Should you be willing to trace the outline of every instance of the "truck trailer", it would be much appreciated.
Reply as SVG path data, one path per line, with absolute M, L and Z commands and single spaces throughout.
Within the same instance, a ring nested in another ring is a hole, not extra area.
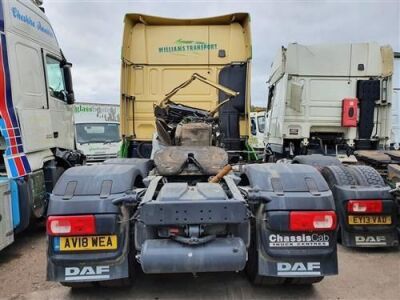
M 242 113 L 249 104 L 242 94 L 247 92 L 247 76 L 242 76 L 248 69 L 247 60 L 249 48 L 248 15 L 241 13 L 206 19 L 179 20 L 128 14 L 125 19 L 123 46 L 121 117 L 122 131 L 152 141 L 151 159 L 132 157 L 107 160 L 102 164 L 74 167 L 63 173 L 50 197 L 47 222 L 48 245 L 47 256 L 47 279 L 75 288 L 85 286 L 122 286 L 131 284 L 139 272 L 150 274 L 221 272 L 246 272 L 254 284 L 312 284 L 338 272 L 336 243 L 337 219 L 333 195 L 322 175 L 313 166 L 288 164 L 249 164 L 242 162 L 231 165 L 229 152 L 238 140 L 237 130 L 244 121 Z M 236 131 L 235 140 L 222 134 L 228 125 Z M 148 58 L 154 65 L 136 65 L 135 62 L 145 63 Z M 177 65 L 166 65 L 172 60 L 181 63 Z M 225 115 L 229 107 L 233 119 Z
M 393 52 L 390 46 L 380 46 L 375 43 L 357 43 L 355 44 L 332 44 L 311 45 L 289 44 L 287 48 L 280 49 L 271 69 L 271 74 L 269 78 L 268 117 L 269 129 L 265 136 L 265 159 L 274 161 L 282 159 L 287 163 L 312 165 L 318 169 L 328 183 L 334 195 L 339 223 L 339 239 L 343 245 L 351 247 L 396 247 L 400 243 L 396 229 L 399 221 L 398 202 L 398 191 L 400 152 L 389 149 L 394 143 L 391 137 Z
M 86 163 L 89 164 L 102 162 L 107 159 L 116 158 L 121 147 L 121 142 L 119 126 L 119 105 L 114 104 L 94 103 L 87 103 L 81 102 L 74 104 L 75 144 L 76 142 L 76 148 L 86 156 Z
M 13 242 L 14 234 L 22 231 L 35 220 L 44 216 L 47 208 L 48 198 L 58 178 L 66 168 L 83 162 L 81 154 L 74 150 L 74 133 L 72 120 L 74 96 L 72 87 L 71 66 L 62 53 L 51 25 L 38 1 L 1 1 L 0 6 L 0 132 L 0 150 L 1 154 L 0 171 L 0 250 Z

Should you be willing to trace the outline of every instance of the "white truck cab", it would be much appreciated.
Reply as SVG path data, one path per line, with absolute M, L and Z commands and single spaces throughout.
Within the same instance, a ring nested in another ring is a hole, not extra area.
M 250 115 L 250 127 L 249 144 L 257 151 L 263 151 L 265 147 L 264 138 L 265 129 L 266 121 L 266 112 L 264 111 L 260 111 L 258 112 L 251 112 Z
M 382 46 L 373 42 L 367 43 L 330 44 L 311 45 L 289 44 L 287 48 L 280 49 L 272 65 L 268 81 L 269 89 L 268 105 L 267 109 L 269 129 L 265 134 L 266 152 L 277 157 L 283 157 L 314 153 L 337 154 L 342 148 L 349 155 L 356 150 L 374 150 L 382 148 L 387 148 L 392 144 L 391 133 L 392 124 L 391 120 L 393 59 L 393 49 L 389 46 Z
M 119 118 L 120 112 L 119 105 L 92 103 L 76 103 L 74 107 L 74 114 L 76 146 L 86 157 L 87 164 L 89 164 L 101 162 L 107 159 L 116 158 L 121 146 L 121 140 L 119 130 Z
M 47 203 L 47 196 L 51 191 L 57 179 L 66 168 L 81 162 L 81 155 L 74 150 L 74 133 L 72 119 L 74 98 L 70 68 L 71 64 L 67 62 L 60 48 L 53 30 L 39 1 L 0 1 L 0 153 L 0 250 L 13 241 L 13 233 L 21 231 L 26 228 L 31 221 L 44 215 Z

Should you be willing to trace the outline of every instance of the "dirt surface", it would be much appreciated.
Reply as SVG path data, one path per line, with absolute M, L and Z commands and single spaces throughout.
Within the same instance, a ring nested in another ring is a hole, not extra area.
M 255 287 L 251 285 L 243 274 L 227 273 L 211 274 L 202 274 L 197 277 L 190 275 L 140 275 L 131 289 L 107 289 L 93 288 L 75 291 L 55 283 L 45 281 L 46 257 L 46 241 L 43 224 L 18 237 L 15 243 L 0 253 L 0 299 L 151 299 L 155 300 L 162 299 L 282 299 L 298 298 L 327 299 L 399 299 L 400 291 L 400 253 L 398 249 L 369 249 L 353 250 L 339 247 L 339 276 L 326 277 L 322 282 L 311 287 L 292 286 L 262 287 Z
M 44 233 L 45 229 L 43 224 L 38 224 L 31 229 L 17 236 L 15 242 L 10 246 L 0 252 L 0 297 L 13 297 L 17 295 L 28 293 L 39 290 L 45 290 L 59 286 L 55 283 L 45 281 L 46 251 L 46 239 Z

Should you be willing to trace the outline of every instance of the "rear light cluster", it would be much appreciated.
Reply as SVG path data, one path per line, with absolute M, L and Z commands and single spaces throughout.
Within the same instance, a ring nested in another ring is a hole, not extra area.
M 289 229 L 292 231 L 324 231 L 335 230 L 337 225 L 337 220 L 335 211 L 292 211 L 289 215 Z
M 347 211 L 351 213 L 382 213 L 383 209 L 383 205 L 382 200 L 349 200 L 347 204 Z
M 79 215 L 77 216 L 52 216 L 48 217 L 46 226 L 47 228 L 47 234 L 53 236 L 61 236 L 84 235 L 96 234 L 96 230 L 95 215 Z

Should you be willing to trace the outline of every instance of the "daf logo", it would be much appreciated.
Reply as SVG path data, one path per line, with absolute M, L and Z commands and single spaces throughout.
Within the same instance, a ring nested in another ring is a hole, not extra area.
M 80 280 L 85 279 L 92 280 L 105 279 L 109 279 L 110 277 L 109 273 L 110 271 L 110 266 L 94 266 L 96 267 L 89 266 L 86 266 L 82 267 L 66 267 L 65 270 L 65 280 Z
M 320 268 L 321 268 L 320 263 L 321 262 L 309 262 L 305 263 L 301 262 L 290 263 L 286 262 L 278 262 L 277 265 L 277 275 L 285 276 L 289 275 L 300 276 L 308 275 L 312 276 L 321 275 Z
M 384 236 L 355 236 L 355 241 L 357 245 L 386 245 L 386 237 Z

